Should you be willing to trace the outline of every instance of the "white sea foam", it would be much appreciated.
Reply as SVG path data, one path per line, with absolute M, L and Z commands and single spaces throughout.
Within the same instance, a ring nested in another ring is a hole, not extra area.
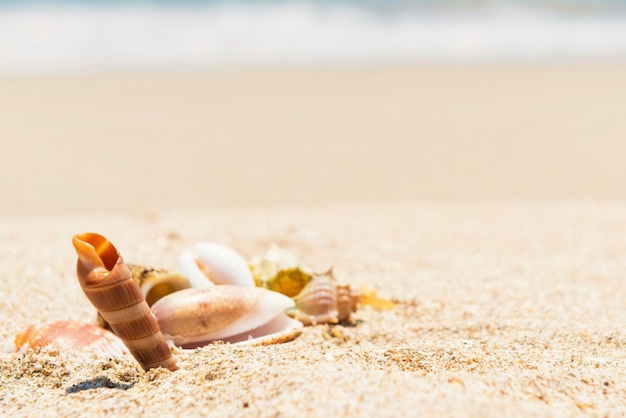
M 489 60 L 543 60 L 577 58 L 626 58 L 626 15 L 594 15 L 502 10 L 443 14 L 439 13 L 381 14 L 348 6 L 316 7 L 301 2 L 259 5 L 229 4 L 209 7 L 181 8 L 112 6 L 107 8 L 72 6 L 49 8 L 0 8 L 0 73 L 48 73 L 143 70 L 188 70 L 220 68 L 318 66 L 386 64 L 413 62 L 459 62 Z

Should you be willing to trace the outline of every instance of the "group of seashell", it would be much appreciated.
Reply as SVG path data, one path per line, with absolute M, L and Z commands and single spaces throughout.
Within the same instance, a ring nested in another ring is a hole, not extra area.
M 131 353 L 145 370 L 160 367 L 177 370 L 170 346 L 186 349 L 201 347 L 218 340 L 236 344 L 270 344 L 288 341 L 298 336 L 303 326 L 348 320 L 359 303 L 367 303 L 379 308 L 389 308 L 391 304 L 369 292 L 354 291 L 349 285 L 340 285 L 333 276 L 332 269 L 323 274 L 314 274 L 287 251 L 273 247 L 264 257 L 256 257 L 249 263 L 233 249 L 217 243 L 201 242 L 180 256 L 178 270 L 161 270 L 126 264 L 115 246 L 103 236 L 93 232 L 74 235 L 72 242 L 78 256 L 77 275 L 82 290 L 97 310 L 100 326 L 77 322 L 63 321 L 28 327 L 17 335 L 7 351 L 54 348 L 59 350 L 104 353 L 115 356 Z

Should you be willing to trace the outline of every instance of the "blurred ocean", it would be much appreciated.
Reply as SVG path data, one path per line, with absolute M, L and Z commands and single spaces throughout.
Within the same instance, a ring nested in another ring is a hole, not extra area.
M 187 1 L 77 0 L 57 1 L 0 0 L 0 74 L 167 70 L 183 71 L 209 69 L 394 65 L 405 63 L 568 60 L 573 59 L 626 59 L 626 0 L 283 0 L 205 0 Z

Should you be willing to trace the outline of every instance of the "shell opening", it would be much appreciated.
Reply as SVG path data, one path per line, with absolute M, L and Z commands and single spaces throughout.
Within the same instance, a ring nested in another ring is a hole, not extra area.
M 111 242 L 101 235 L 94 233 L 84 233 L 75 235 L 73 239 L 73 243 L 81 259 L 89 258 L 91 262 L 104 267 L 110 271 L 115 267 L 119 257 L 117 250 L 111 243 Z

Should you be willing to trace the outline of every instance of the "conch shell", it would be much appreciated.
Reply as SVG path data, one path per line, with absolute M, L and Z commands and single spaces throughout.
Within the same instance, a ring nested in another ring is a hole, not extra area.
M 293 298 L 295 302 L 295 307 L 288 309 L 287 314 L 307 325 L 315 325 L 321 323 L 336 323 L 350 318 L 351 313 L 355 312 L 360 299 L 360 295 L 352 290 L 350 285 L 339 285 L 332 275 L 332 269 L 325 274 L 313 276 L 313 278 L 298 295 Z
M 32 350 L 50 351 L 55 350 L 66 352 L 76 355 L 89 354 L 102 354 L 114 357 L 130 354 L 122 340 L 109 331 L 91 324 L 68 321 L 57 321 L 55 322 L 29 326 L 17 334 L 11 344 L 4 348 L 6 352 L 18 352 L 22 353 Z
M 77 274 L 82 290 L 101 315 L 110 325 L 114 333 L 121 339 L 144 370 L 159 367 L 167 368 L 173 371 L 178 369 L 156 320 L 151 313 L 139 287 L 132 277 L 132 273 L 113 244 L 101 235 L 93 233 L 76 234 L 72 241 L 78 256 L 77 267 Z
M 248 287 L 225 285 L 220 285 L 207 288 L 182 290 L 166 296 L 155 303 L 152 309 L 166 339 L 183 348 L 193 348 L 205 345 L 214 340 L 220 340 L 233 343 L 248 342 L 256 344 L 268 344 L 287 341 L 296 337 L 301 332 L 302 324 L 287 317 L 283 312 L 295 304 L 290 298 L 278 293 L 255 287 Z

